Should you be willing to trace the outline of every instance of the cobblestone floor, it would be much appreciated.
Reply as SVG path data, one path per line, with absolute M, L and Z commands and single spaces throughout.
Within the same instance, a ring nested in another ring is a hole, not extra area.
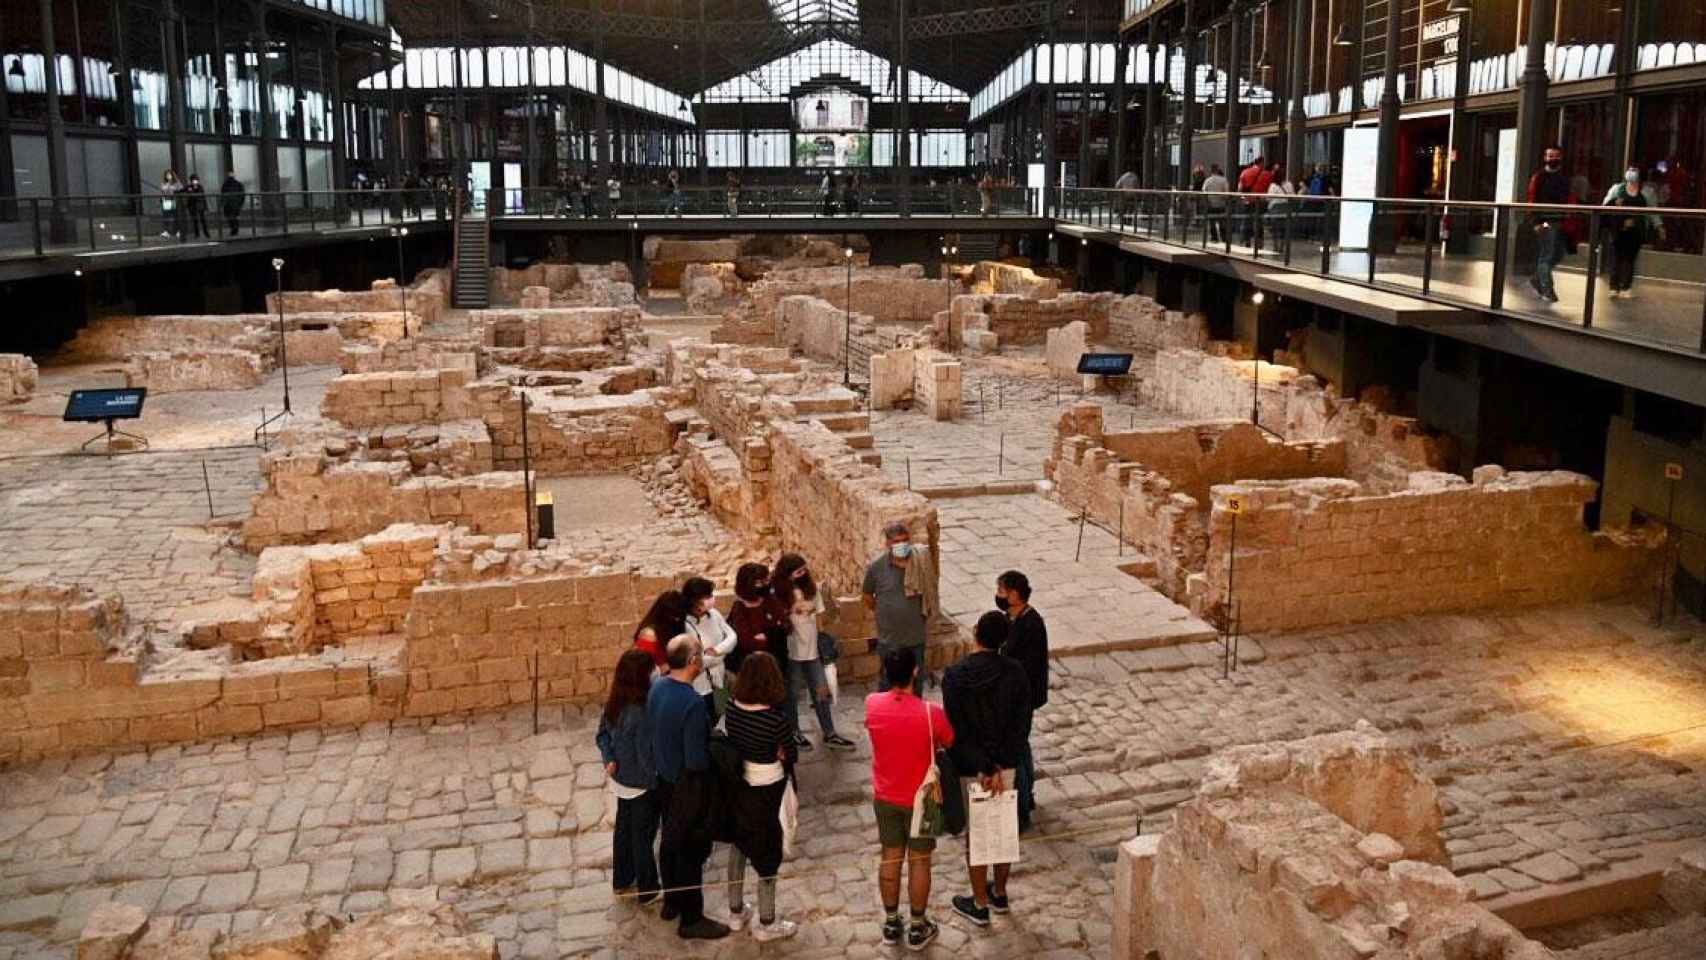
M 1706 630 L 1648 628 L 1644 610 L 1597 605 L 1482 618 L 1435 618 L 1245 643 L 1246 664 L 1223 682 L 1212 643 L 1080 657 L 1058 663 L 1050 705 L 1037 718 L 1039 830 L 1013 880 L 1015 913 L 978 932 L 946 918 L 937 956 L 1069 958 L 1107 955 L 1113 845 L 1136 829 L 1160 830 L 1171 807 L 1190 796 L 1207 755 L 1224 746 L 1342 729 L 1365 717 L 1414 750 L 1443 788 L 1454 868 L 1487 894 L 1600 870 L 1651 843 L 1706 837 Z M 431 724 L 409 722 L 43 762 L 0 772 L 0 959 L 65 956 L 86 912 L 109 897 L 136 903 L 181 924 L 240 930 L 258 923 L 268 909 L 305 900 L 347 914 L 398 901 L 453 902 L 499 940 L 503 957 L 737 957 L 761 953 L 746 937 L 685 948 L 654 914 L 610 899 L 607 793 L 593 743 L 593 711 L 549 706 L 536 737 L 527 710 Z M 886 956 L 879 941 L 866 747 L 851 755 L 809 754 L 801 772 L 803 852 L 783 869 L 781 909 L 803 924 L 798 939 L 762 950 L 765 955 L 817 958 Z M 935 915 L 963 885 L 958 841 L 944 841 L 936 867 Z M 844 730 L 858 731 L 859 696 L 848 696 L 837 711 Z M 1065 607 L 1044 590 L 1039 609 Z M 720 876 L 721 847 L 706 878 Z
M 187 616 L 196 606 L 247 593 L 255 559 L 227 543 L 230 522 L 249 513 L 249 497 L 263 486 L 254 447 L 226 447 L 202 450 L 147 452 L 112 457 L 58 456 L 0 459 L 0 579 L 48 578 L 106 589 L 118 589 L 132 617 L 155 620 Z M 215 518 L 210 520 L 208 498 L 210 489 Z
M 1119 568 L 1139 558 L 1129 545 L 1122 551 L 1114 535 L 1086 523 L 1080 552 L 1078 519 L 1059 504 L 1036 493 L 937 499 L 943 542 L 941 592 L 944 610 L 969 632 L 980 615 L 991 609 L 995 578 L 1008 568 L 1026 572 L 1038 594 L 1039 608 L 1049 620 L 1051 644 L 1057 653 L 1144 647 L 1215 638 L 1212 628 L 1166 597 Z

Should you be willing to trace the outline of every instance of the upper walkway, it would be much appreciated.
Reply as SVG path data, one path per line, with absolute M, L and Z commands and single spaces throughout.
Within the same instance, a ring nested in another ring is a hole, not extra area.
M 1706 402 L 1701 360 L 1706 359 L 1706 210 L 1662 208 L 1632 219 L 1627 208 L 1320 197 L 1270 197 L 1161 190 L 1063 189 L 1054 212 L 1058 233 L 1105 243 L 1154 262 L 1208 270 L 1245 281 L 1257 289 L 1397 325 L 1418 326 L 1697 403 Z M 1632 297 L 1612 296 L 1619 232 L 1628 222 L 1646 239 L 1635 260 Z M 1549 298 L 1544 294 L 1539 252 L 1552 235 L 1558 243 Z

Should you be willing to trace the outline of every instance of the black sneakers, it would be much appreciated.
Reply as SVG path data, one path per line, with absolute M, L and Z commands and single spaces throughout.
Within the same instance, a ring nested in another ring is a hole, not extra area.
M 882 937 L 885 944 L 893 945 L 899 942 L 905 933 L 905 923 L 897 912 L 896 914 L 885 917 L 882 927 Z
M 913 919 L 907 932 L 906 948 L 913 952 L 922 952 L 937 938 L 939 931 L 938 926 L 927 919 Z
M 991 891 L 989 895 L 989 909 L 998 914 L 1008 914 L 1010 911 L 1010 904 L 1007 895 L 997 894 Z
M 679 937 L 683 939 L 698 939 L 709 940 L 720 939 L 728 936 L 731 930 L 726 924 L 704 917 L 691 924 L 683 924 L 678 930 Z
M 801 752 L 810 752 L 814 747 L 812 741 L 803 734 L 796 735 L 796 743 L 797 749 Z
M 824 741 L 826 746 L 832 749 L 841 750 L 850 750 L 856 748 L 856 744 L 852 741 L 838 734 L 832 734 L 825 737 Z
M 989 926 L 991 922 L 990 908 L 977 906 L 974 896 L 966 895 L 952 897 L 952 905 L 956 913 L 978 926 Z

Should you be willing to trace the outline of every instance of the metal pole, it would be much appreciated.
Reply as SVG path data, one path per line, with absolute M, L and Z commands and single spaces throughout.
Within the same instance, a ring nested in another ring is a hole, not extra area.
M 214 518 L 215 514 L 212 498 L 210 480 L 208 469 L 205 458 L 201 463 L 204 479 L 204 489 L 207 501 L 210 520 Z
M 275 293 L 277 301 L 281 367 L 283 378 L 283 390 L 284 412 L 288 414 L 291 410 L 290 390 L 288 375 L 288 364 L 287 341 L 284 318 L 284 303 L 282 295 L 282 260 L 276 258 L 273 262 L 275 271 L 276 285 Z
M 521 392 L 521 422 L 524 495 L 527 541 L 529 549 L 534 548 L 533 500 L 531 486 L 530 455 L 527 420 L 529 402 L 527 393 Z
M 907 489 L 912 490 L 912 477 L 911 460 L 909 456 L 906 460 Z
M 539 654 L 537 648 L 533 654 L 532 687 L 533 725 L 533 733 L 537 736 L 540 730 L 539 723 Z
M 1255 335 L 1255 340 L 1253 344 L 1252 375 L 1253 386 L 1252 397 L 1252 424 L 1259 426 L 1259 341 L 1260 321 L 1258 312 Z
M 1226 612 L 1226 623 L 1229 635 L 1223 645 L 1223 679 L 1227 678 L 1229 674 L 1232 638 L 1237 630 L 1233 615 L 1233 599 L 1235 571 L 1236 541 L 1237 521 L 1238 513 L 1232 513 L 1227 575 Z
M 1000 434 L 999 441 L 998 464 L 998 476 L 1004 474 L 1004 447 L 1005 435 L 1004 431 Z
M 407 234 L 407 227 L 401 227 L 393 231 L 397 241 L 398 271 L 398 283 L 403 315 L 403 326 L 402 335 L 403 339 L 409 339 L 409 319 L 404 259 L 403 239 Z
M 851 283 L 852 251 L 850 246 L 845 246 L 844 251 L 844 259 L 846 263 L 846 283 L 844 335 L 844 386 L 850 386 L 850 373 L 851 351 L 850 347 L 851 333 Z M 844 235 L 844 244 L 846 239 Z
M 1075 562 L 1081 560 L 1082 546 L 1085 526 L 1087 519 L 1088 502 L 1087 500 L 1081 510 L 1080 522 L 1079 526 L 1077 544 L 1075 555 Z
M 1118 544 L 1117 556 L 1123 556 L 1123 527 L 1124 505 L 1124 496 L 1122 495 L 1119 499 L 1118 526 L 1117 530 Z

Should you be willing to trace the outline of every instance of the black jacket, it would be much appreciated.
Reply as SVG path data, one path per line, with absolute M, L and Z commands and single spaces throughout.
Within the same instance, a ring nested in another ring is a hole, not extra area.
M 1029 730 L 1031 690 L 1024 669 L 1014 660 L 997 652 L 978 651 L 946 671 L 943 682 L 944 705 L 955 736 L 950 754 L 960 775 L 992 774 L 997 769 L 1016 769 Z
M 1049 668 L 1047 628 L 1042 617 L 1034 607 L 1027 606 L 1024 613 L 1010 623 L 1008 639 L 1001 648 L 1001 653 L 1017 661 L 1024 670 L 1031 690 L 1030 706 L 1033 711 L 1047 704 Z
M 245 189 L 241 181 L 234 178 L 227 178 L 221 188 L 223 210 L 229 216 L 234 216 L 243 208 Z
M 207 208 L 205 189 L 201 184 L 186 185 L 183 191 L 187 201 L 187 207 L 191 213 L 205 213 Z

